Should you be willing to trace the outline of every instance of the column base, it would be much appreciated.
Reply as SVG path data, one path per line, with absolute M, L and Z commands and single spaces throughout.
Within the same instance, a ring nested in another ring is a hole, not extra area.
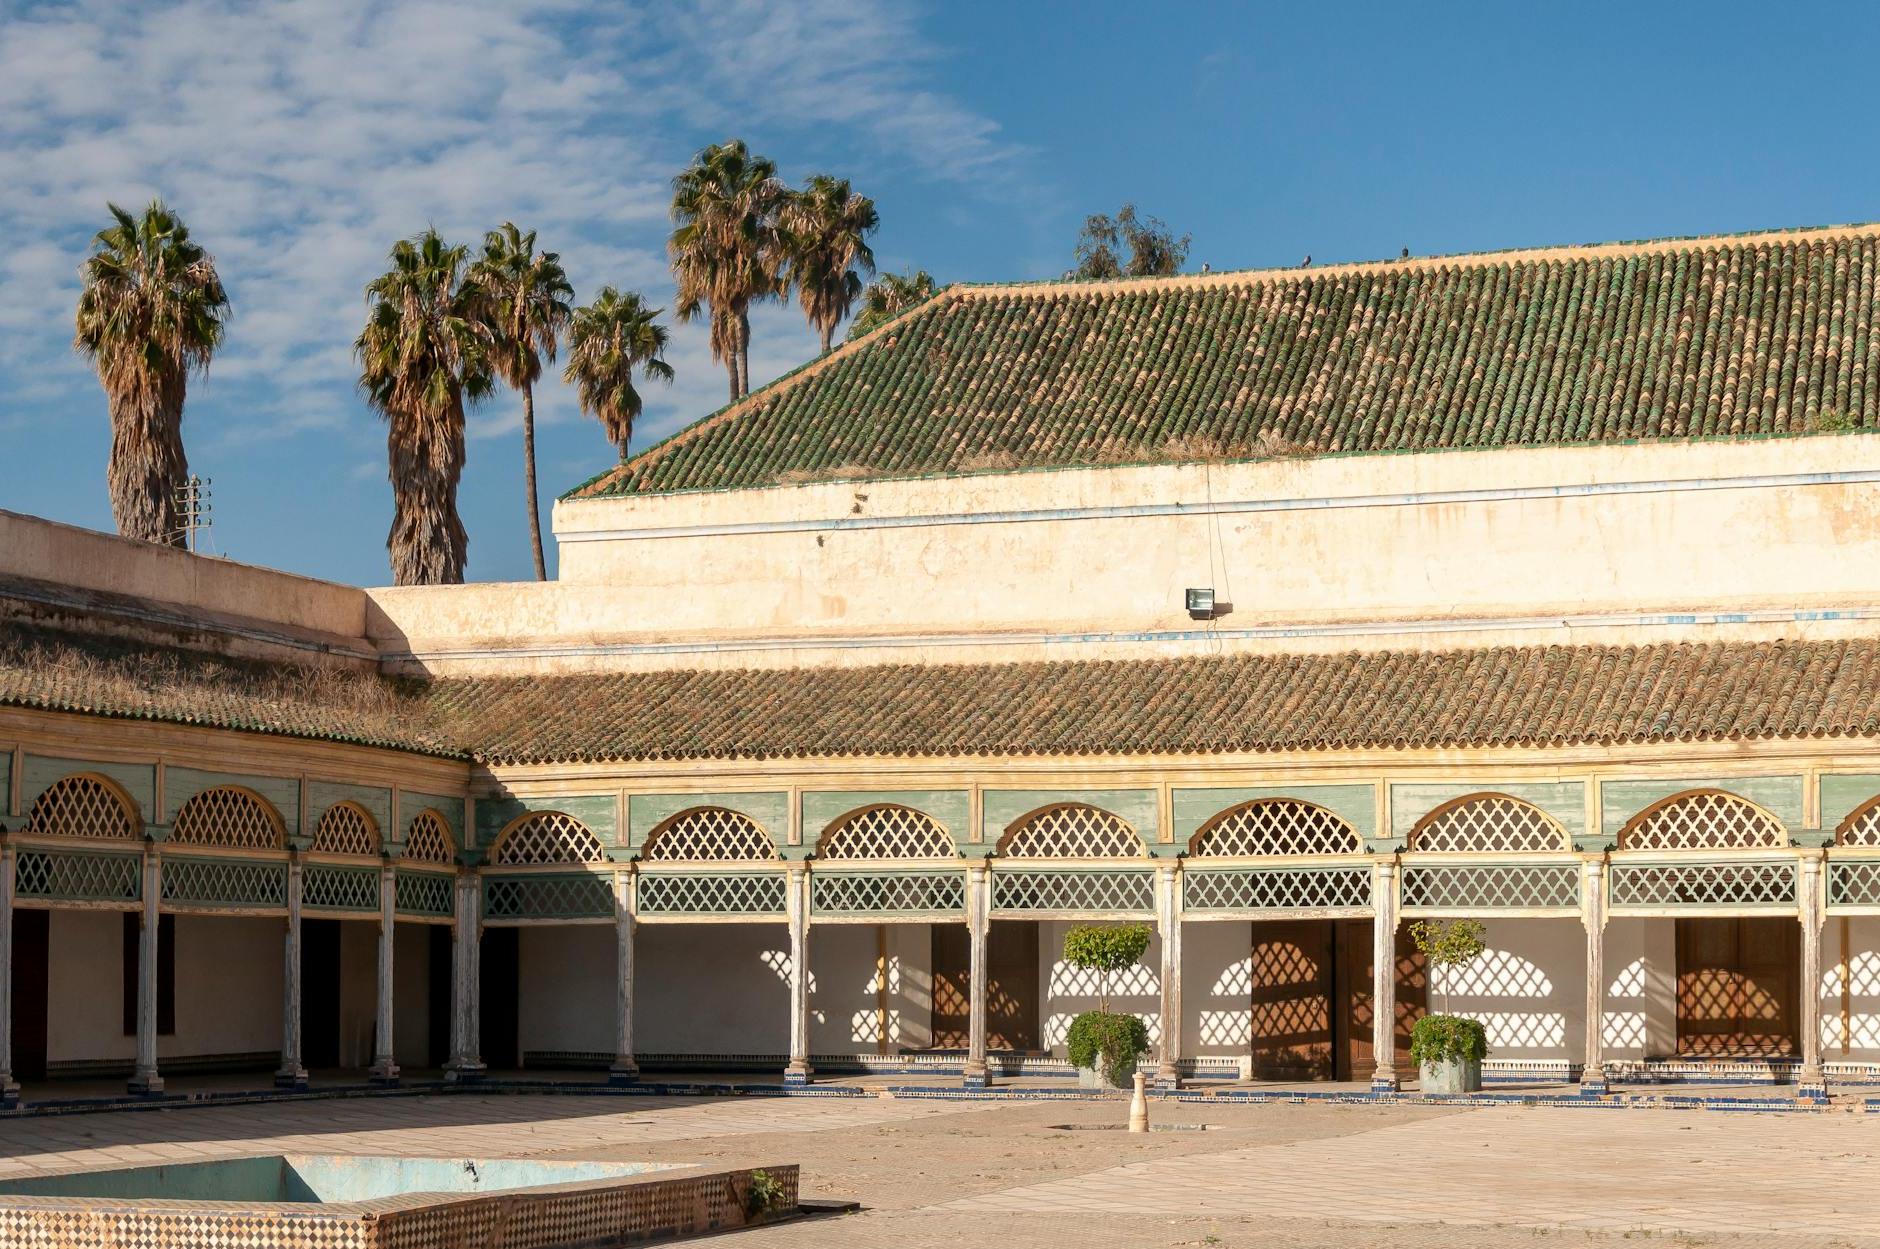
M 968 1060 L 962 1071 L 962 1087 L 969 1090 L 982 1090 L 991 1086 L 988 1067 L 983 1061 L 976 1062 Z
M 1156 1071 L 1152 1082 L 1155 1089 L 1159 1091 L 1176 1091 L 1182 1087 L 1181 1077 L 1178 1069 L 1173 1063 L 1161 1065 Z
M 308 1087 L 308 1074 L 304 1069 L 294 1068 L 283 1068 L 275 1073 L 274 1084 L 276 1089 L 288 1091 L 305 1091 Z
M 629 1087 L 639 1083 L 639 1070 L 636 1063 L 630 1058 L 622 1058 L 615 1061 L 609 1069 L 608 1084 L 614 1087 Z
M 1828 1102 L 1828 1093 L 1824 1074 L 1818 1067 L 1812 1068 L 1804 1067 L 1798 1075 L 1797 1090 L 1797 1099 L 1823 1103 Z
M 10 1075 L 0 1076 L 0 1109 L 16 1109 L 20 1103 L 20 1086 Z
M 1401 1091 L 1400 1079 L 1394 1071 L 1386 1072 L 1381 1071 L 1373 1074 L 1370 1086 L 1370 1091 L 1373 1096 L 1384 1095 L 1394 1095 Z
M 793 1060 L 785 1069 L 783 1077 L 783 1083 L 785 1087 L 806 1087 L 811 1083 L 812 1069 L 807 1060 Z
M 127 1087 L 131 1095 L 148 1096 L 160 1095 L 164 1090 L 164 1081 L 155 1070 L 136 1072 L 128 1082 Z
M 1609 1081 L 1603 1071 L 1584 1073 L 1579 1083 L 1578 1090 L 1580 1096 L 1587 1098 L 1606 1097 L 1611 1091 Z
M 400 1086 L 400 1070 L 394 1061 L 385 1058 L 374 1065 L 369 1074 L 369 1081 L 373 1086 L 391 1088 Z
M 472 1084 L 480 1082 L 484 1078 L 487 1068 L 478 1060 L 462 1060 L 448 1063 L 445 1070 L 445 1078 L 448 1083 L 459 1084 Z

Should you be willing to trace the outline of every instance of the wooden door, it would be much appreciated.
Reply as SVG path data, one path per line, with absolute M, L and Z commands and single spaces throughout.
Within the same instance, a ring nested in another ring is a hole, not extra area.
M 1338 1025 L 1334 1078 L 1341 1080 L 1366 1080 L 1376 1068 L 1374 1039 L 1373 922 L 1361 919 L 1337 921 L 1336 942 Z M 1414 1075 L 1409 1056 L 1410 1036 L 1414 1023 L 1427 1012 L 1428 978 L 1426 960 L 1416 949 L 1406 927 L 1400 927 L 1396 936 L 1395 1033 L 1395 1065 L 1401 1078 Z
M 1036 922 L 995 920 L 989 924 L 987 958 L 987 1050 L 1026 1052 L 1039 1049 L 1038 1006 L 1038 926 Z M 964 925 L 937 924 L 930 926 L 933 975 L 933 1046 L 937 1049 L 967 1050 L 970 1044 L 970 940 Z
M 1683 918 L 1676 921 L 1677 1011 L 1677 1051 L 1683 1057 L 1764 1057 L 1792 1055 L 1798 1051 L 1799 925 L 1788 917 Z
M 49 911 L 17 908 L 13 913 L 12 982 L 12 1034 L 14 1073 L 16 1080 L 41 1080 L 46 1077 L 49 1017 Z
M 302 919 L 301 924 L 301 987 L 302 1063 L 309 1070 L 338 1068 L 340 1059 L 341 951 L 341 921 L 328 919 Z
M 492 1071 L 516 1070 L 522 1065 L 519 1044 L 519 929 L 514 927 L 484 928 L 480 941 L 479 1042 L 482 1061 Z
M 1260 1079 L 1299 1080 L 1334 1078 L 1334 1004 L 1335 956 L 1333 923 L 1320 920 L 1257 922 L 1252 925 L 1250 1026 L 1253 1076 Z

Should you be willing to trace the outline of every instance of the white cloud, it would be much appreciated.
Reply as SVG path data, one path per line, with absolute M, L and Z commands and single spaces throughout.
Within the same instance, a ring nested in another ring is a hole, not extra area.
M 431 225 L 467 243 L 506 218 L 524 223 L 558 251 L 584 299 L 604 282 L 641 290 L 658 305 L 673 303 L 663 247 L 670 176 L 699 144 L 741 132 L 781 156 L 793 141 L 821 155 L 832 142 L 855 155 L 846 172 L 864 186 L 884 168 L 986 194 L 1021 174 L 1021 154 L 991 122 L 932 88 L 935 57 L 905 0 L 813 0 L 771 7 L 749 0 L 699 5 L 669 0 L 603 13 L 560 0 L 174 0 L 136 5 L 80 0 L 11 10 L 0 21 L 0 205 L 11 236 L 0 266 L 0 424 L 100 418 L 97 384 L 69 347 L 78 268 L 109 200 L 134 208 L 162 194 L 216 257 L 234 303 L 229 339 L 209 378 L 191 384 L 190 445 L 208 450 L 296 436 L 339 441 L 341 474 L 379 444 L 383 431 L 355 394 L 351 344 L 363 316 L 362 292 L 393 241 Z M 725 373 L 709 359 L 703 327 L 674 325 L 675 385 L 648 385 L 640 445 L 722 405 Z M 756 310 L 753 381 L 771 378 L 809 357 L 815 341 L 793 306 Z M 478 441 L 511 434 L 520 423 L 515 398 L 499 393 L 472 418 Z M 582 420 L 557 374 L 538 395 L 539 420 L 552 427 Z

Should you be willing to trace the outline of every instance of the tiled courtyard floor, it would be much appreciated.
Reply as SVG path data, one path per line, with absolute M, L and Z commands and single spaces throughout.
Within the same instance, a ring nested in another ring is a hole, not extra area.
M 1123 1110 L 1116 1104 L 855 1099 L 691 1099 L 457 1095 L 102 1113 L 0 1122 L 0 1176 L 70 1164 L 207 1157 L 266 1150 L 608 1157 L 710 1163 L 801 1163 L 806 1194 L 859 1199 L 863 1213 L 735 1234 L 713 1243 L 762 1249 L 789 1246 L 944 1246 L 1227 1246 L 1328 1247 L 1676 1244 L 1880 1247 L 1880 1114 L 1789 1115 L 1686 1111 L 1294 1104 L 1156 1107 L 1159 1122 L 1207 1123 L 1212 1130 L 1151 1134 L 1055 1130 L 1051 1124 L 1114 1122 Z

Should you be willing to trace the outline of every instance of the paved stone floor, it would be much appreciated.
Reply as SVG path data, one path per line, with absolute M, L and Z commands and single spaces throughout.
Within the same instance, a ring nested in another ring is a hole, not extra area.
M 202 1158 L 264 1150 L 576 1156 L 754 1164 L 799 1162 L 807 1195 L 857 1198 L 864 1212 L 746 1232 L 713 1241 L 736 1247 L 921 1246 L 1204 1246 L 1359 1249 L 1399 1246 L 1599 1245 L 1646 1242 L 1686 1245 L 1880 1248 L 1880 1115 L 1304 1104 L 1156 1107 L 1161 1123 L 1205 1123 L 1211 1129 L 1132 1136 L 1116 1130 L 1059 1130 L 1056 1125 L 1114 1123 L 1118 1104 L 854 1099 L 618 1099 L 567 1095 L 449 1096 L 111 1112 L 0 1122 L 0 1176 L 83 1163 Z

